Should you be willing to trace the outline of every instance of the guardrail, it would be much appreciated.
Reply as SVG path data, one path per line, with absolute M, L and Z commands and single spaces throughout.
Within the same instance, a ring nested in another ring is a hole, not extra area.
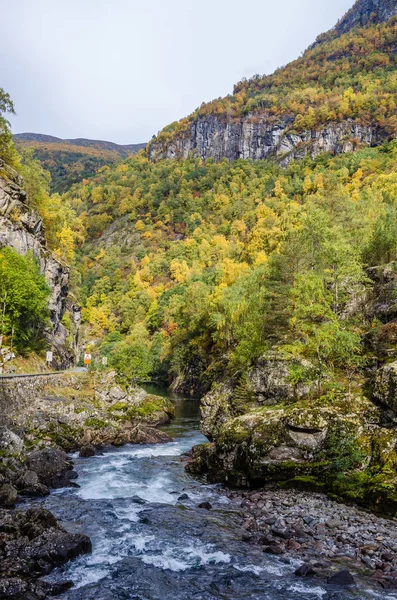
M 52 376 L 57 375 L 61 375 L 68 372 L 69 371 L 58 371 L 54 372 L 35 373 L 31 374 L 17 374 L 19 373 L 13 374 L 0 374 L 0 380 L 5 379 L 31 378 L 36 378 Z

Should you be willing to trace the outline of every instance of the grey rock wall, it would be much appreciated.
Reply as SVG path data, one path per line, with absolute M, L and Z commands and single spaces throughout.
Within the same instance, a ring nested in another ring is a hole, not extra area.
M 385 136 L 375 128 L 362 125 L 349 119 L 340 123 L 328 123 L 320 129 L 297 132 L 290 131 L 291 121 L 287 116 L 277 122 L 271 121 L 265 116 L 255 120 L 250 116 L 231 121 L 214 116 L 204 116 L 194 121 L 188 131 L 167 144 L 163 144 L 156 138 L 148 147 L 149 159 L 156 160 L 162 158 L 179 159 L 194 155 L 204 160 L 211 158 L 217 161 L 226 158 L 232 161 L 239 159 L 257 160 L 275 157 L 283 164 L 288 164 L 291 160 L 302 158 L 309 155 L 313 158 L 322 153 L 329 152 L 339 154 L 353 151 L 357 146 L 375 146 L 382 142 Z

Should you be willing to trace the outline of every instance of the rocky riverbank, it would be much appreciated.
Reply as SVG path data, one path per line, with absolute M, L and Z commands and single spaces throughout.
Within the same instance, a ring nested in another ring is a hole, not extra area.
M 50 573 L 54 568 L 60 566 L 79 555 L 91 552 L 91 541 L 87 536 L 68 532 L 58 524 L 52 513 L 40 507 L 34 507 L 25 512 L 0 509 L 0 598 L 10 600 L 40 600 L 50 596 L 57 595 L 71 586 L 71 581 L 60 584 L 50 584 L 40 580 L 39 578 Z
M 326 579 L 331 584 L 336 581 L 333 576 L 338 575 L 339 584 L 351 585 L 353 581 L 345 574 L 341 576 L 341 571 L 346 570 L 354 577 L 365 578 L 370 583 L 385 590 L 397 590 L 397 520 L 384 519 L 352 506 L 341 505 L 322 494 L 285 490 L 268 489 L 255 491 L 236 491 L 228 494 L 241 511 L 242 525 L 246 532 L 242 538 L 249 544 L 262 546 L 263 552 L 279 556 L 291 557 L 301 562 L 296 572 L 297 577 L 317 577 L 323 584 Z
M 0 423 L 0 599 L 39 600 L 58 594 L 68 587 L 68 583 L 52 586 L 40 580 L 42 576 L 80 554 L 91 552 L 91 543 L 89 537 L 69 533 L 59 525 L 51 512 L 36 506 L 28 511 L 14 510 L 22 499 L 49 495 L 51 489 L 66 487 L 79 487 L 72 461 L 66 452 L 79 451 L 82 456 L 92 456 L 108 445 L 120 446 L 127 443 L 144 444 L 171 441 L 170 437 L 157 427 L 168 423 L 174 414 L 174 406 L 168 399 L 148 394 L 141 388 L 124 389 L 117 384 L 114 372 L 95 377 L 85 373 L 69 373 L 61 376 L 5 380 L 1 382 L 0 397 L 1 418 Z

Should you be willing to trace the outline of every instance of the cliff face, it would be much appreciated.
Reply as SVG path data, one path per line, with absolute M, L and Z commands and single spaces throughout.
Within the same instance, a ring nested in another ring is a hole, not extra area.
M 226 158 L 230 160 L 244 159 L 259 160 L 274 156 L 285 164 L 294 159 L 302 158 L 309 154 L 312 158 L 324 152 L 340 153 L 352 151 L 361 145 L 374 146 L 381 142 L 385 137 L 381 130 L 368 126 L 364 126 L 351 120 L 338 123 L 331 123 L 319 130 L 308 130 L 298 133 L 290 131 L 291 121 L 287 116 L 276 123 L 270 123 L 265 116 L 254 120 L 248 117 L 230 121 L 215 116 L 200 117 L 193 122 L 187 133 L 177 137 L 171 142 L 165 145 L 155 141 L 148 147 L 149 157 L 152 161 L 161 158 L 186 158 L 190 155 L 196 155 L 203 159 L 213 158 L 217 161 Z
M 396 0 L 358 0 L 354 5 L 340 21 L 335 28 L 335 32 L 340 35 L 349 31 L 354 27 L 359 26 L 364 26 L 370 22 L 378 23 L 387 21 L 392 17 L 397 14 L 397 4 Z
M 20 254 L 24 255 L 31 251 L 38 260 L 41 272 L 45 277 L 50 287 L 51 291 L 49 306 L 52 327 L 47 336 L 57 355 L 59 366 L 69 366 L 73 361 L 73 357 L 64 347 L 66 337 L 65 330 L 61 322 L 66 306 L 70 273 L 68 268 L 56 259 L 46 247 L 46 243 L 42 221 L 38 214 L 31 210 L 28 205 L 26 192 L 22 188 L 23 182 L 18 173 L 0 161 L 0 248 L 5 246 L 13 248 Z

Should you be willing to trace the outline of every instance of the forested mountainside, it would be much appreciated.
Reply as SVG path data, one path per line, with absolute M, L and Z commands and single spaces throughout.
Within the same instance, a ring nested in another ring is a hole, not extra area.
M 202 106 L 194 115 L 165 129 L 149 146 L 148 151 L 102 170 L 97 176 L 74 187 L 63 196 L 77 216 L 86 240 L 74 256 L 81 279 L 81 298 L 94 354 L 106 357 L 122 378 L 168 380 L 175 389 L 201 394 L 211 389 L 203 401 L 203 427 L 212 444 L 198 450 L 190 470 L 241 484 L 277 480 L 324 490 L 393 512 L 397 509 L 396 485 L 397 443 L 394 386 L 396 369 L 395 333 L 397 156 L 395 95 L 396 91 L 395 50 L 397 27 L 395 19 L 384 21 L 373 13 L 364 28 L 356 26 L 341 34 L 335 29 L 301 58 L 270 76 L 239 82 L 232 96 Z M 356 25 L 358 12 L 369 5 L 358 2 L 346 18 Z M 379 2 L 379 11 L 391 4 Z
M 112 142 L 79 138 L 80 139 L 65 140 L 47 135 L 31 133 L 13 135 L 18 151 L 30 151 L 33 155 L 51 175 L 50 186 L 50 191 L 54 193 L 61 193 L 82 180 L 95 174 L 101 167 L 119 162 L 122 158 L 135 153 L 144 148 L 145 144 L 118 145 Z
M 375 146 L 395 137 L 397 130 L 396 103 L 396 69 L 397 28 L 396 19 L 387 17 L 395 15 L 395 3 L 382 0 L 378 2 L 359 1 L 334 30 L 323 36 L 297 60 L 267 76 L 257 75 L 234 86 L 233 94 L 201 105 L 192 115 L 168 126 L 150 143 L 149 154 L 151 158 L 185 158 L 193 153 L 203 159 L 212 158 L 216 160 L 244 158 L 253 160 L 274 157 L 286 164 L 293 159 L 308 155 L 314 157 L 323 152 L 340 153 L 358 148 Z M 358 27 L 362 22 L 367 26 Z

